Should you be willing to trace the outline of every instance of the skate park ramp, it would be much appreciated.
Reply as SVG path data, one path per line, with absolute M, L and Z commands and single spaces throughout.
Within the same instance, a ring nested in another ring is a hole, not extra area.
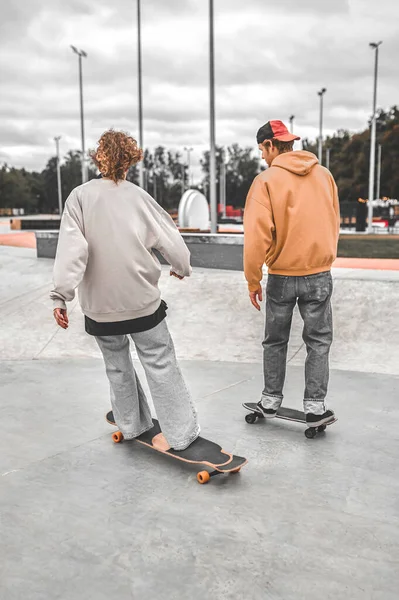
M 134 443 L 112 444 L 113 429 L 103 418 L 109 407 L 109 391 L 102 361 L 94 339 L 84 333 L 83 316 L 75 300 L 69 308 L 71 326 L 66 333 L 54 324 L 49 297 L 53 260 L 36 258 L 34 250 L 0 247 L 0 509 L 2 525 L 0 597 L 5 599 L 60 600 L 157 597 L 161 591 L 166 600 L 208 599 L 290 600 L 327 598 L 396 600 L 398 587 L 399 475 L 397 452 L 399 445 L 399 366 L 398 271 L 333 270 L 335 339 L 332 352 L 329 402 L 339 421 L 314 440 L 306 440 L 300 424 L 279 422 L 245 424 L 241 402 L 258 400 L 262 389 L 262 347 L 264 308 L 260 314 L 250 305 L 243 273 L 196 268 L 191 278 L 180 282 L 163 269 L 161 283 L 162 295 L 169 306 L 168 321 L 184 376 L 197 404 L 203 435 L 250 461 L 239 475 L 217 477 L 204 487 L 196 483 L 196 469 L 155 453 Z M 304 351 L 300 316 L 295 313 L 289 350 L 285 399 L 286 406 L 302 408 Z M 140 363 L 133 361 L 148 394 Z
M 262 341 L 264 326 L 264 306 L 259 314 L 249 302 L 245 279 L 242 272 L 207 269 L 196 269 L 191 277 L 181 282 L 169 276 L 169 269 L 164 266 L 160 284 L 162 296 L 169 306 L 168 321 L 175 343 L 177 355 L 179 359 L 256 363 L 262 360 Z M 3 255 L 2 280 L 7 282 L 0 293 L 1 311 L 3 323 L 1 334 L 1 359 L 16 359 L 101 357 L 93 339 L 84 333 L 83 316 L 76 299 L 71 305 L 70 314 L 71 325 L 67 332 L 57 329 L 51 317 L 51 304 L 48 295 L 50 289 L 53 261 L 36 259 L 34 251 L 3 248 Z M 331 354 L 331 368 L 338 369 L 393 374 L 399 374 L 399 323 L 397 306 L 399 275 L 397 271 L 376 271 L 335 269 L 333 305 L 334 315 L 334 342 Z M 302 364 L 306 353 L 302 339 L 302 323 L 297 309 L 294 315 L 288 359 L 290 364 Z

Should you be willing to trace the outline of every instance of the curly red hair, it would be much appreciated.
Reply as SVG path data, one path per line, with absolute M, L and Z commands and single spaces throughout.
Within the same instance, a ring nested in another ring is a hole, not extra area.
M 101 172 L 102 176 L 111 179 L 116 183 L 124 178 L 125 174 L 129 167 L 137 163 L 143 159 L 143 151 L 139 148 L 136 140 L 127 133 L 110 129 L 102 134 L 98 142 L 98 147 L 96 151 L 91 154 L 91 158 Z

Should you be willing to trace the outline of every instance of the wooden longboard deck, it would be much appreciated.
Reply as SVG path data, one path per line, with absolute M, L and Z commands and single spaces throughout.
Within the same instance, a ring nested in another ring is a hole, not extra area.
M 284 407 L 280 407 L 277 412 L 275 418 L 297 422 L 305 424 L 312 428 L 311 424 L 306 422 L 306 417 L 304 412 L 299 410 Z M 256 413 L 262 418 L 265 418 L 262 412 L 257 405 L 257 403 L 244 403 L 243 407 L 247 409 L 248 411 Z M 338 419 L 330 419 L 332 420 L 323 424 L 327 426 L 335 423 Z
M 150 430 L 135 438 L 134 441 L 177 459 L 188 463 L 202 465 L 210 467 L 221 473 L 227 473 L 235 470 L 243 466 L 247 463 L 247 459 L 225 452 L 220 445 L 199 436 L 187 449 L 180 451 L 173 450 L 167 446 L 158 421 L 153 418 L 153 426 Z M 106 416 L 106 420 L 111 424 L 116 426 L 111 410 Z

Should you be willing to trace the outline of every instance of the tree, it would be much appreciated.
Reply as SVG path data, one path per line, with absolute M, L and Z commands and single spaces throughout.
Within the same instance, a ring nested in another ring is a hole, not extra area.
M 324 148 L 330 148 L 330 168 L 337 182 L 341 202 L 355 202 L 359 197 L 366 199 L 368 195 L 370 132 L 368 127 L 362 132 L 353 134 L 345 130 L 339 130 L 333 135 L 326 138 Z M 6 165 L 0 166 L 0 208 L 24 208 L 26 213 L 33 212 L 58 212 L 58 202 L 56 158 L 52 156 L 41 173 L 17 169 Z M 183 186 L 187 185 L 187 167 L 182 160 L 181 153 L 158 146 L 153 152 L 146 150 L 144 154 L 144 163 L 145 187 L 166 210 L 177 209 L 182 194 Z M 244 206 L 247 193 L 252 181 L 259 171 L 259 161 L 249 148 L 242 148 L 236 143 L 226 149 L 218 146 L 216 153 L 217 198 L 220 197 L 219 183 L 221 164 L 226 161 L 226 179 L 227 203 L 237 207 Z M 377 117 L 377 142 L 382 145 L 381 195 L 393 198 L 399 198 L 399 171 L 397 167 L 399 160 L 399 108 L 394 106 L 387 111 L 379 110 Z M 62 192 L 64 203 L 73 188 L 81 184 L 81 164 L 79 151 L 69 151 L 61 163 Z M 204 152 L 201 162 L 203 176 L 203 186 L 209 190 L 209 152 Z M 138 184 L 138 164 L 129 169 L 128 180 Z M 317 154 L 317 148 L 314 142 L 304 139 L 303 148 Z M 91 165 L 89 169 L 89 179 L 96 177 L 96 169 Z
M 147 190 L 161 206 L 168 210 L 177 208 L 182 194 L 182 182 L 183 172 L 186 181 L 187 176 L 186 167 L 181 161 L 181 156 L 179 152 L 168 151 L 162 146 L 157 146 L 152 154 L 148 149 L 144 153 L 144 163 L 145 187 Z
M 25 169 L 21 169 L 11 168 L 4 164 L 0 171 L 0 208 L 24 208 L 26 212 L 35 212 L 41 198 L 34 191 L 38 192 L 38 189 L 32 191 L 32 185 L 34 178 L 33 174 L 28 173 Z
M 217 198 L 220 198 L 220 190 L 221 168 L 224 160 L 226 163 L 226 202 L 236 207 L 243 207 L 245 204 L 246 197 L 253 180 L 259 172 L 259 160 L 252 155 L 252 148 L 242 148 L 237 144 L 227 147 L 227 152 L 220 145 L 216 149 L 216 166 L 217 188 Z M 208 190 L 209 188 L 210 152 L 205 150 L 201 162 L 201 166 L 205 176 L 203 182 Z
M 137 185 L 139 184 L 139 169 L 138 165 L 134 165 L 130 167 L 130 168 L 127 175 L 127 180 Z
M 226 175 L 226 197 L 229 204 L 238 207 L 243 207 L 245 204 L 246 197 L 253 180 L 259 172 L 259 162 L 258 158 L 252 156 L 252 148 L 241 148 L 238 144 L 234 144 L 228 148 L 228 155 Z
M 44 197 L 40 207 L 42 212 L 49 213 L 56 212 L 58 205 L 57 171 L 57 157 L 53 157 L 49 159 L 45 168 L 41 173 L 44 193 Z M 64 202 L 66 197 L 64 192 L 63 197 Z
M 370 150 L 370 130 L 366 129 L 362 133 L 351 134 L 347 131 L 340 130 L 332 136 L 327 136 L 323 148 L 330 148 L 330 169 L 337 183 L 341 201 L 348 202 L 353 202 L 360 198 L 368 199 L 369 160 Z M 387 112 L 380 110 L 377 115 L 377 144 L 382 144 L 381 195 L 393 198 L 399 198 L 399 174 L 396 167 L 399 157 L 399 110 L 395 105 Z M 306 139 L 302 141 L 304 149 L 318 154 L 316 144 Z

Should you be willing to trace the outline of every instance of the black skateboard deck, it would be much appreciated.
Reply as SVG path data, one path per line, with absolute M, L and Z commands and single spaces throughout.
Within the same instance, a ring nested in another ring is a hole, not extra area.
M 201 465 L 212 468 L 214 471 L 202 471 L 197 474 L 197 481 L 202 484 L 209 482 L 210 477 L 224 473 L 238 473 L 242 467 L 247 464 L 247 459 L 224 451 L 221 446 L 205 438 L 199 437 L 186 449 L 181 451 L 174 450 L 169 447 L 165 438 L 163 435 L 158 421 L 153 418 L 153 428 L 133 439 L 135 441 L 174 458 L 188 463 Z M 112 438 L 115 443 L 123 442 L 123 433 L 119 431 L 113 434 Z M 112 425 L 116 426 L 112 411 L 106 414 L 106 421 Z
M 321 425 L 313 427 L 306 422 L 306 417 L 304 412 L 299 410 L 283 407 L 279 408 L 274 418 L 297 422 L 302 423 L 309 426 L 304 433 L 307 438 L 310 439 L 314 438 L 317 434 L 325 431 L 327 426 L 331 425 L 337 421 L 335 417 Z M 246 422 L 250 424 L 254 423 L 259 419 L 266 419 L 262 410 L 258 407 L 257 403 L 243 403 L 243 407 L 250 412 L 245 418 Z

